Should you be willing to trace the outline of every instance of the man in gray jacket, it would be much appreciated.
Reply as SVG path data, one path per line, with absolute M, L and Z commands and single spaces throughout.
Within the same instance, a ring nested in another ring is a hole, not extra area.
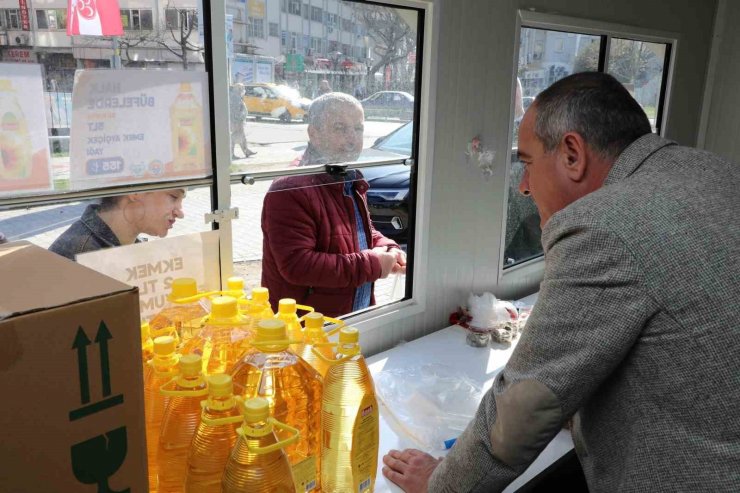
M 684 147 L 651 133 L 650 125 L 640 106 L 616 80 L 607 74 L 580 73 L 561 80 L 539 95 L 520 125 L 519 152 L 525 168 L 519 191 L 534 198 L 542 219 L 546 270 L 537 303 L 512 357 L 482 401 L 476 416 L 443 461 L 416 450 L 392 451 L 384 457 L 384 475 L 409 492 L 498 492 L 524 471 L 569 419 L 575 447 L 591 492 L 640 491 L 740 491 L 740 319 L 738 308 L 740 297 L 740 167 L 707 152 Z

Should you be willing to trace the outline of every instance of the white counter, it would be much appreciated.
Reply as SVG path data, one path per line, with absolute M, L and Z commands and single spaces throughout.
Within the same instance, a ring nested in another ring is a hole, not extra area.
M 468 346 L 465 341 L 466 331 L 458 326 L 452 326 L 408 343 L 403 344 L 367 359 L 370 371 L 374 376 L 385 369 L 417 367 L 438 362 L 459 371 L 485 390 L 489 390 L 495 376 L 506 364 L 516 344 L 484 348 L 476 348 Z M 389 423 L 389 412 L 379 399 L 380 411 L 380 439 L 378 469 L 375 489 L 376 493 L 396 493 L 402 491 L 382 475 L 382 458 L 390 449 L 420 448 L 399 430 L 398 424 L 392 427 Z M 568 431 L 561 430 L 524 474 L 508 486 L 505 492 L 513 492 L 573 448 L 571 437 Z M 426 451 L 438 456 L 444 454 L 437 451 Z M 533 297 L 527 297 L 523 301 L 534 301 Z

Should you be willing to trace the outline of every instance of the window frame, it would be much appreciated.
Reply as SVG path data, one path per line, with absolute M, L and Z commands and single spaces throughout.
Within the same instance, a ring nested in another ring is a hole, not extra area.
M 601 37 L 604 44 L 601 48 L 604 58 L 599 60 L 599 70 L 607 73 L 611 39 L 618 38 L 655 43 L 662 43 L 668 45 L 666 52 L 668 61 L 664 61 L 662 90 L 656 123 L 660 135 L 665 135 L 670 107 L 673 81 L 680 37 L 677 33 L 642 28 L 633 26 L 582 18 L 522 10 L 518 10 L 515 32 L 516 40 L 513 52 L 513 62 L 511 86 L 511 103 L 509 117 L 509 126 L 514 120 L 514 96 L 516 91 L 521 33 L 521 28 L 529 28 L 597 36 Z M 503 194 L 504 198 L 501 228 L 498 285 L 504 289 L 533 284 L 537 278 L 541 280 L 544 273 L 544 254 L 510 266 L 504 264 L 504 256 L 508 205 L 511 174 L 512 158 L 507 159 L 507 169 Z M 513 133 L 510 126 L 509 137 L 509 149 L 514 150 L 516 144 L 513 140 Z
M 226 213 L 231 207 L 231 185 L 243 182 L 243 176 L 228 172 L 231 165 L 231 147 L 229 125 L 228 76 L 225 23 L 211 20 L 226 18 L 226 5 L 222 2 L 210 2 L 210 8 L 203 11 L 204 45 L 205 71 L 208 79 L 210 104 L 209 127 L 211 138 L 212 175 L 206 178 L 119 185 L 81 191 L 53 191 L 43 194 L 0 198 L 0 208 L 53 205 L 143 191 L 164 190 L 174 188 L 210 187 L 211 196 L 211 216 L 218 218 L 211 222 L 212 228 L 220 231 L 221 238 L 219 252 L 221 269 L 219 273 L 223 286 L 233 271 L 233 230 L 230 216 Z M 415 157 L 416 163 L 412 169 L 412 179 L 415 175 L 415 191 L 416 199 L 413 235 L 413 268 L 407 276 L 407 287 L 413 287 L 410 296 L 406 299 L 386 305 L 372 307 L 345 317 L 363 331 L 380 330 L 394 321 L 420 313 L 425 309 L 428 238 L 433 154 L 436 82 L 431 63 L 423 63 L 424 57 L 438 48 L 439 16 L 433 0 L 388 0 L 377 4 L 392 7 L 418 10 L 418 38 L 415 113 Z M 281 177 L 291 173 L 280 172 Z

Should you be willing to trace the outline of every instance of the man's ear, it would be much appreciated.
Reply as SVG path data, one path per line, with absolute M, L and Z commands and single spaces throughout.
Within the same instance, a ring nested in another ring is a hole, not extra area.
M 581 135 L 575 132 L 568 132 L 563 136 L 560 146 L 561 147 L 562 165 L 566 175 L 572 180 L 578 182 L 582 181 L 586 175 L 588 163 L 588 150 L 586 142 Z

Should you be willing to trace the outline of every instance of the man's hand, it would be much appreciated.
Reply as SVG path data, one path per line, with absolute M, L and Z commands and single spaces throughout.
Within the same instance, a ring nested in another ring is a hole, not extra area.
M 436 459 L 430 455 L 415 449 L 405 449 L 404 451 L 390 450 L 388 454 L 383 457 L 383 461 L 385 465 L 383 469 L 383 475 L 388 479 L 400 487 L 407 493 L 427 493 L 429 479 L 434 470 L 443 459 L 442 458 Z
M 396 264 L 393 268 L 392 273 L 397 274 L 406 274 L 406 253 L 402 249 L 398 248 L 394 248 L 389 251 L 396 255 Z
M 380 278 L 383 279 L 387 278 L 390 273 L 391 273 L 396 265 L 396 254 L 389 252 L 378 252 L 374 252 L 378 255 L 381 265 L 381 274 Z

